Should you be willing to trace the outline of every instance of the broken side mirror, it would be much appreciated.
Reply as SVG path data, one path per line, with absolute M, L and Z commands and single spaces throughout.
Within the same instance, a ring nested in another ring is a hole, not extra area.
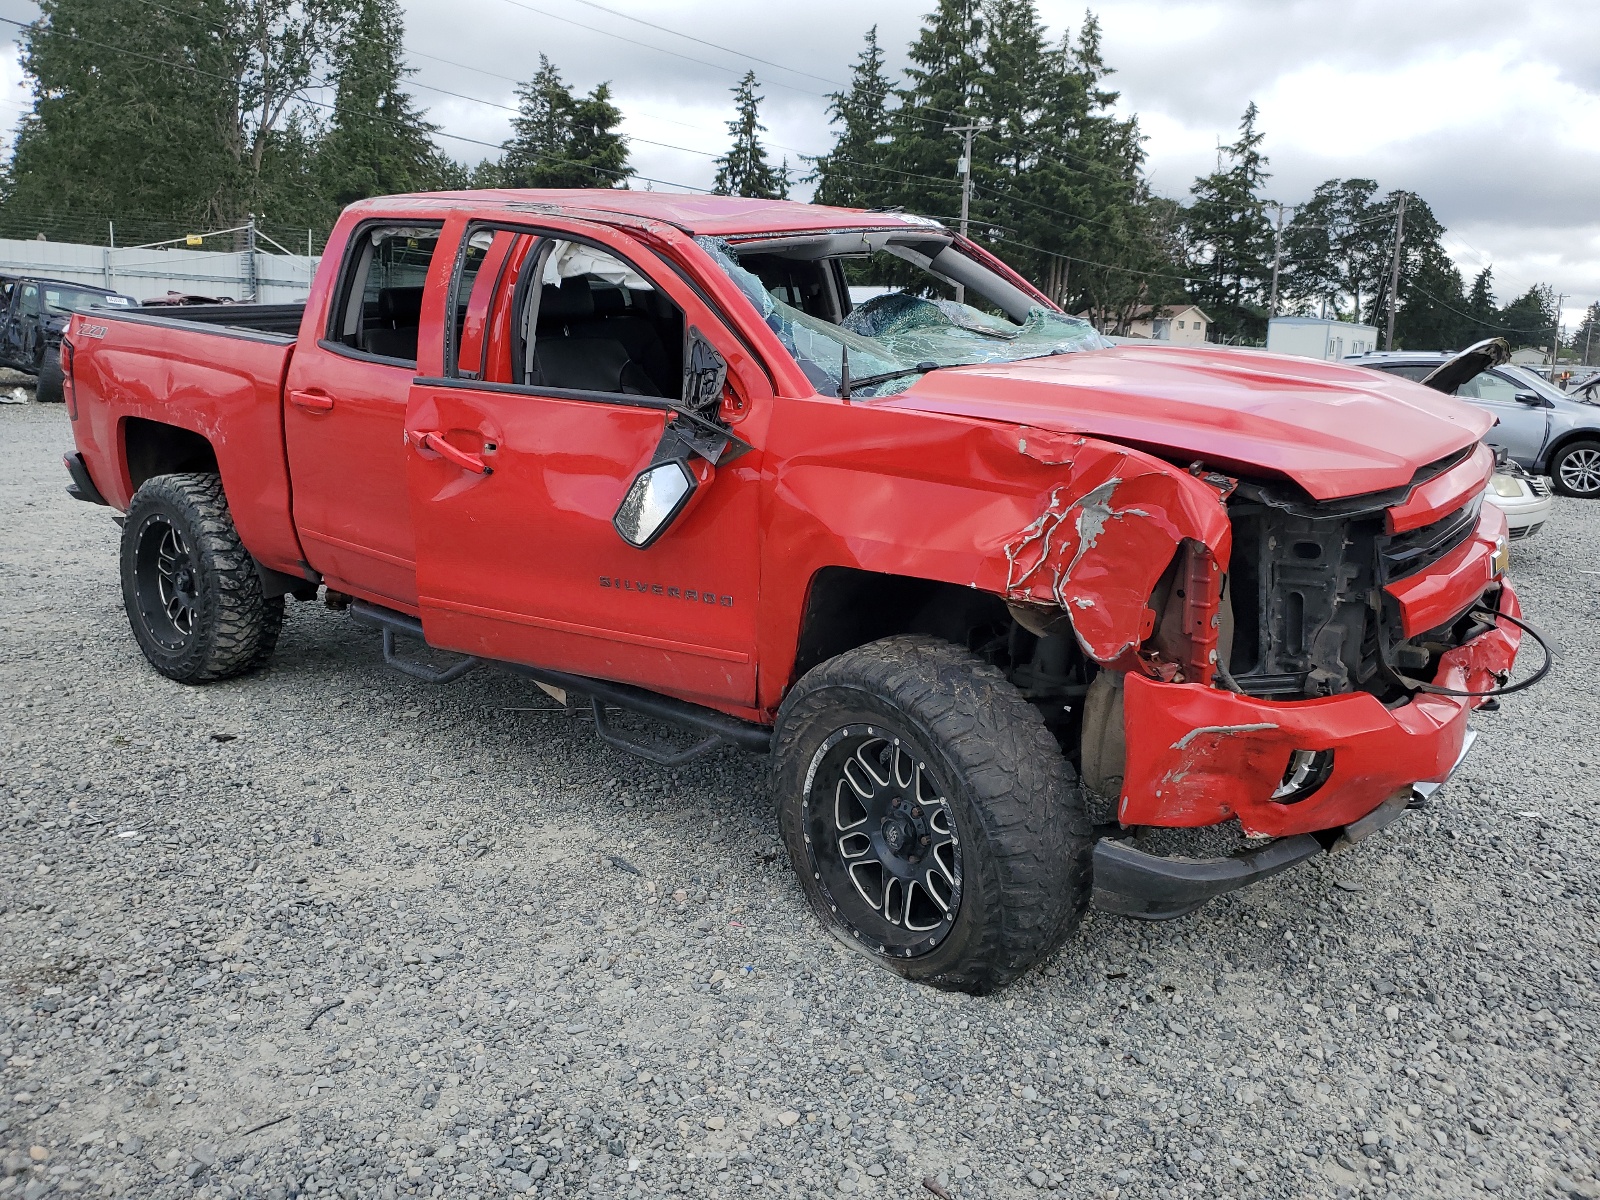
M 668 418 L 650 463 L 635 477 L 613 518 L 614 527 L 625 542 L 641 550 L 651 545 L 683 514 L 698 493 L 712 481 L 717 465 L 735 459 L 750 449 L 748 445 L 704 421 L 679 411 Z
M 690 327 L 686 335 L 683 360 L 683 404 L 690 411 L 709 419 L 714 419 L 720 407 L 727 378 L 727 362 L 696 327 Z
M 661 536 L 688 504 L 700 484 L 685 457 L 673 457 L 651 464 L 635 478 L 613 518 L 613 525 L 624 541 L 638 549 L 647 548 Z

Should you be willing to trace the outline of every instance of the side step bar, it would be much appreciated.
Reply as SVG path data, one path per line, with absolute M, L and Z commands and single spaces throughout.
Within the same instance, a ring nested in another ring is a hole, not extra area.
M 352 617 L 383 632 L 385 660 L 402 671 L 428 682 L 448 682 L 485 663 L 506 669 L 557 689 L 589 698 L 595 711 L 597 732 L 607 743 L 661 765 L 677 765 L 724 742 L 747 751 L 764 754 L 771 752 L 772 730 L 720 712 L 634 686 L 516 663 L 463 656 L 463 661 L 441 671 L 399 658 L 393 649 L 396 635 L 427 643 L 421 622 L 407 615 L 356 599 L 348 608 Z M 632 711 L 706 735 L 705 741 L 676 754 L 647 744 L 629 741 L 611 728 L 603 717 L 607 705 Z

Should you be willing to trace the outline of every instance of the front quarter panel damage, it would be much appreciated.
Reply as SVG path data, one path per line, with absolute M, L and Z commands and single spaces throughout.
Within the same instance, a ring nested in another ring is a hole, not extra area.
M 1158 616 L 1149 606 L 1150 596 L 1185 540 L 1201 543 L 1219 565 L 1226 563 L 1230 548 L 1230 528 L 1224 504 L 1227 489 L 1136 452 L 1084 444 L 1084 439 L 1046 438 L 1031 430 L 1022 453 L 1065 468 L 1066 478 L 1051 489 L 1038 516 L 1006 543 L 1003 594 L 1012 602 L 1056 605 L 1067 612 L 1084 653 L 1105 666 L 1136 669 L 1138 648 L 1151 634 Z

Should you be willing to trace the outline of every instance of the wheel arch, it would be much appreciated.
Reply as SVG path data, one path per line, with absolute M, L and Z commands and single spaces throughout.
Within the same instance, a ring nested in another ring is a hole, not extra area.
M 844 566 L 824 566 L 813 574 L 806 591 L 798 638 L 788 681 L 790 685 L 811 669 L 833 657 L 875 641 L 902 634 L 928 633 L 962 645 L 967 630 L 988 620 L 1009 621 L 1006 602 L 998 595 L 942 581 Z
M 1590 428 L 1579 428 L 1567 432 L 1558 437 L 1547 450 L 1540 465 L 1540 473 L 1547 474 L 1558 456 L 1571 445 L 1581 442 L 1591 442 L 1600 447 L 1600 429 Z
M 131 415 L 123 420 L 120 439 L 122 463 L 130 497 L 148 479 L 158 475 L 180 473 L 220 473 L 215 447 L 205 435 L 179 425 Z

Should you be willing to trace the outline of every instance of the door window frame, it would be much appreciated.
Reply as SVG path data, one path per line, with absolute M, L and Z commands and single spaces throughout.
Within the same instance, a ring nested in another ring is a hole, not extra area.
M 353 284 L 352 271 L 357 258 L 363 251 L 367 235 L 375 228 L 437 228 L 442 238 L 446 222 L 437 218 L 402 219 L 398 218 L 377 218 L 362 222 L 354 228 L 346 242 L 322 335 L 318 340 L 318 347 L 354 360 L 386 366 L 409 368 L 415 376 L 420 358 L 413 360 L 380 355 L 344 343 L 336 327 L 347 313 Z
M 442 376 L 416 378 L 415 384 L 433 387 L 461 388 L 512 395 L 539 396 L 670 412 L 685 411 L 680 389 L 678 397 L 654 397 L 540 385 L 496 382 L 460 375 L 452 321 L 444 322 Z M 446 312 L 452 312 L 457 299 L 466 250 L 472 235 L 481 230 L 505 231 L 551 241 L 560 240 L 589 246 L 617 259 L 659 289 L 682 313 L 685 340 L 695 325 L 688 310 L 661 285 L 658 272 L 645 269 L 635 258 L 596 238 L 574 230 L 498 217 L 494 218 L 470 218 L 465 222 L 457 245 L 446 296 Z M 705 291 L 680 265 L 663 255 L 651 253 L 651 263 L 672 272 L 730 338 L 738 342 L 774 387 L 773 375 L 760 355 Z M 524 287 L 525 276 L 518 279 L 518 292 Z

